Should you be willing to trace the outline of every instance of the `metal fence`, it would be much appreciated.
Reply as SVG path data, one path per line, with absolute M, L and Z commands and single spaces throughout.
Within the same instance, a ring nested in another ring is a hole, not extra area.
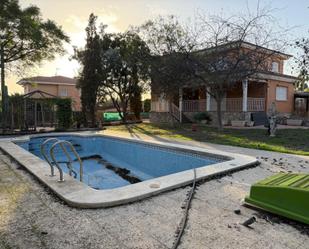
M 56 122 L 55 104 L 49 100 L 25 99 L 9 99 L 7 104 L 6 111 L 1 113 L 1 125 L 3 130 L 22 130 L 20 131 L 29 130 L 34 130 L 38 127 L 54 127 Z

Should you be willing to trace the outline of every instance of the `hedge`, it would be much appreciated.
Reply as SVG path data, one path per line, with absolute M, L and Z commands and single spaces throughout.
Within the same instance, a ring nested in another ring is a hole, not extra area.
M 70 98 L 66 98 L 64 99 L 57 99 L 56 104 L 57 108 L 56 115 L 58 122 L 58 129 L 69 129 L 72 125 L 72 101 Z

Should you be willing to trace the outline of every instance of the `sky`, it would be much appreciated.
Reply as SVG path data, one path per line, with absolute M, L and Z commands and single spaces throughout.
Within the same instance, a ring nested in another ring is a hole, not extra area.
M 78 75 L 79 66 L 76 61 L 70 60 L 73 50 L 73 46 L 82 47 L 85 43 L 85 29 L 89 15 L 92 12 L 98 16 L 98 21 L 108 25 L 107 31 L 114 32 L 123 32 L 131 25 L 135 26 L 143 23 L 147 20 L 155 17 L 159 15 L 175 15 L 184 21 L 193 16 L 199 11 L 205 12 L 209 15 L 218 14 L 231 15 L 244 13 L 249 9 L 254 12 L 258 3 L 261 7 L 266 6 L 275 10 L 274 15 L 282 27 L 291 27 L 291 37 L 296 38 L 298 37 L 309 36 L 309 0 L 220 0 L 129 0 L 28 0 L 19 0 L 22 7 L 26 7 L 30 5 L 37 5 L 41 10 L 43 19 L 50 19 L 61 25 L 64 31 L 70 38 L 71 42 L 65 45 L 66 55 L 56 57 L 54 61 L 45 61 L 34 68 L 25 70 L 21 75 L 17 75 L 13 72 L 9 73 L 7 80 L 9 91 L 10 93 L 23 92 L 23 89 L 15 83 L 22 77 L 28 77 L 40 75 L 45 76 L 64 75 L 62 76 L 74 77 Z M 293 74 L 289 65 L 284 72 L 288 74 Z M 292 47 L 287 53 L 294 53 Z

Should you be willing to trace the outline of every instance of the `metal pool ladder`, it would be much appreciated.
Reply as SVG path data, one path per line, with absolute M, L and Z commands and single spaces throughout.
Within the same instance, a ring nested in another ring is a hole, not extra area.
M 52 138 L 45 140 L 41 145 L 40 149 L 43 156 L 46 161 L 47 161 L 51 168 L 51 176 L 54 176 L 54 165 L 56 166 L 59 172 L 60 176 L 60 182 L 64 181 L 63 175 L 63 171 L 60 166 L 54 154 L 54 149 L 58 144 L 68 159 L 67 166 L 69 170 L 69 174 L 71 177 L 73 172 L 74 173 L 76 177 L 77 174 L 73 169 L 72 165 L 73 161 L 67 150 L 64 145 L 68 145 L 70 149 L 73 153 L 78 161 L 80 165 L 80 180 L 82 183 L 83 179 L 83 166 L 82 161 L 79 156 L 73 145 L 68 141 L 64 140 L 60 140 L 56 138 Z M 53 140 L 54 142 L 49 151 L 50 156 L 52 160 L 53 161 L 49 160 L 48 156 L 46 155 L 45 146 L 47 143 L 52 142 Z

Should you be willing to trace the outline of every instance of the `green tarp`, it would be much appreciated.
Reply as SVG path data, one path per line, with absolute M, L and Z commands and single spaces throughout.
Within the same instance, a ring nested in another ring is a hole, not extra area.
M 118 112 L 106 112 L 104 113 L 103 114 L 103 118 L 104 122 L 110 122 L 117 121 L 121 121 L 121 118 Z M 140 116 L 143 119 L 145 119 L 149 118 L 149 113 L 145 112 L 142 112 L 141 111 Z
M 120 121 L 121 119 L 120 115 L 118 114 L 120 113 L 110 112 L 107 112 L 103 113 L 103 119 L 105 122 Z

